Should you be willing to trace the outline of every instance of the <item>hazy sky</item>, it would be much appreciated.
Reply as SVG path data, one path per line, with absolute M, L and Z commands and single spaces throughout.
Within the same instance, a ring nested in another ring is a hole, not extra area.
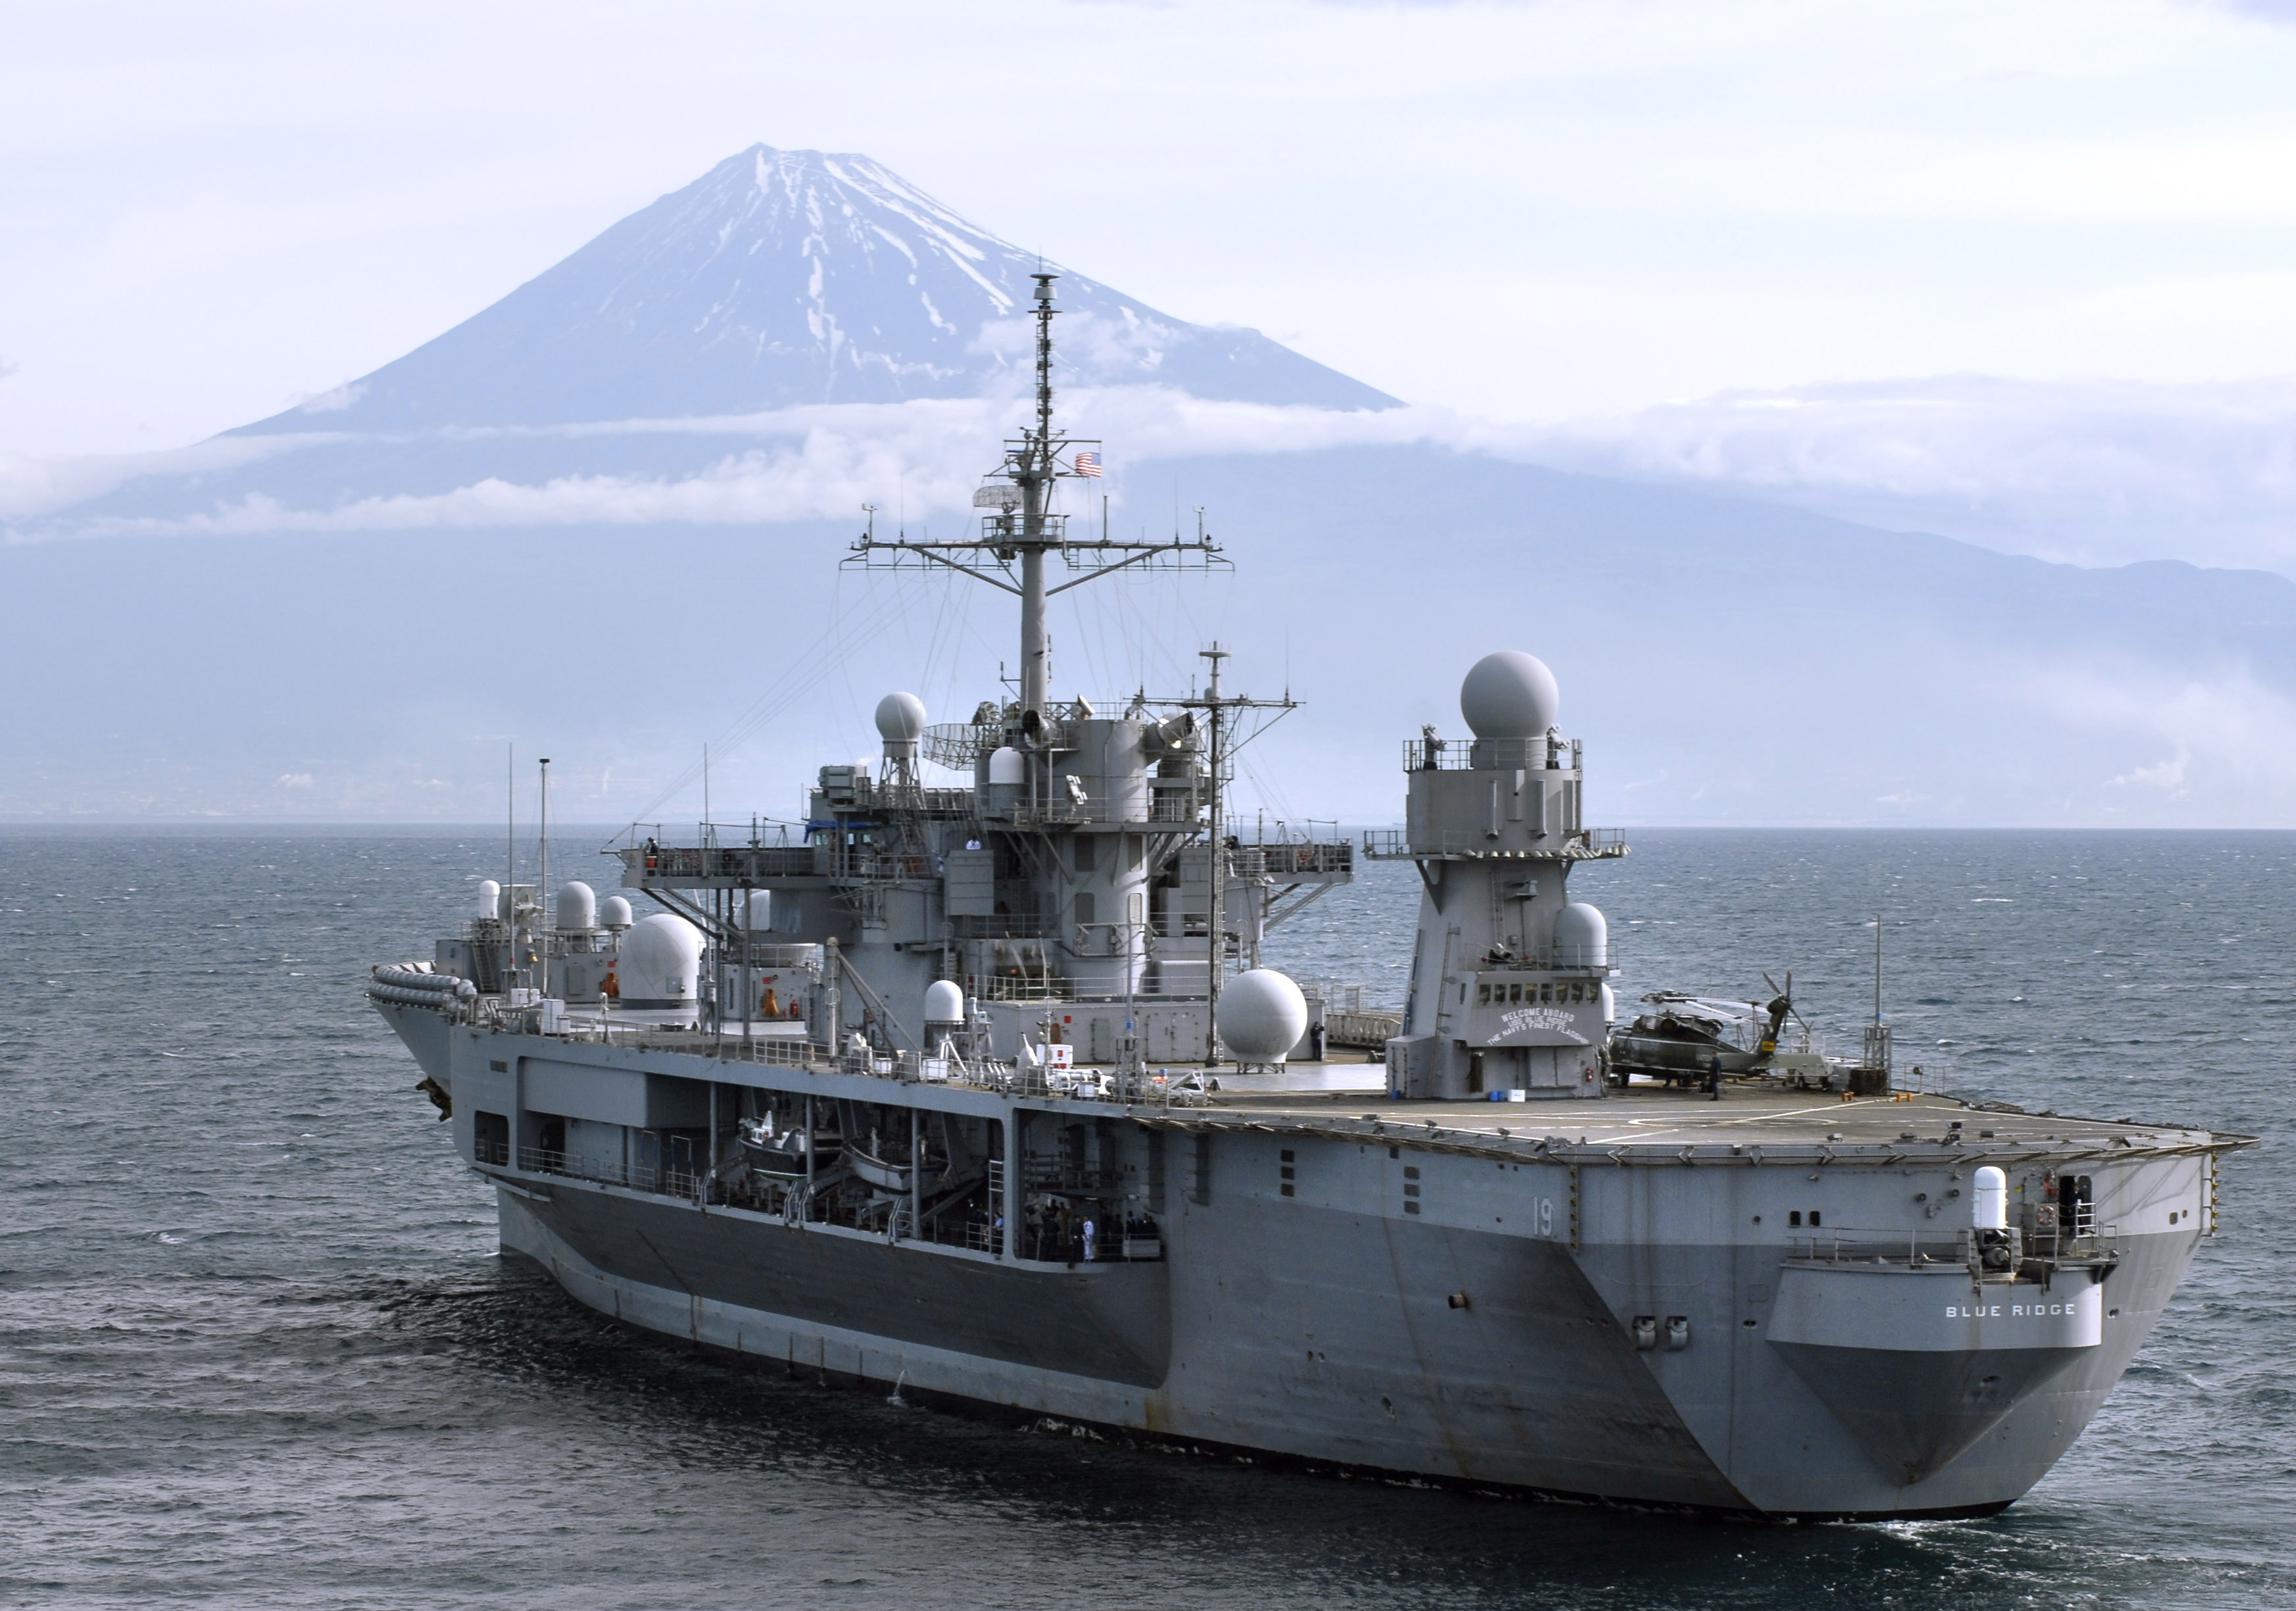
M 1620 414 L 1729 390 L 1946 374 L 2196 383 L 2296 374 L 2296 6 L 2123 3 L 1924 4 L 257 4 L 6 6 L 0 22 L 0 454 L 116 453 L 175 445 L 256 417 L 377 366 L 465 316 L 630 211 L 750 142 L 868 152 L 984 225 L 1187 319 L 1249 324 L 1403 398 L 1511 421 Z

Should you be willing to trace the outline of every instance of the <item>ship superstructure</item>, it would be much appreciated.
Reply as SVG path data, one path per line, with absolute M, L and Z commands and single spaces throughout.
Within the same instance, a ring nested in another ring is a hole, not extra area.
M 800 843 L 725 842 L 707 826 L 696 844 L 634 843 L 622 851 L 624 881 L 693 922 L 712 941 L 711 1017 L 729 1028 L 755 1020 L 763 991 L 804 998 L 803 1017 L 833 1044 L 844 1032 L 921 1056 L 924 994 L 936 980 L 956 981 L 999 1045 L 1046 1035 L 1096 1064 L 1218 1061 L 1214 1018 L 1226 958 L 1256 962 L 1266 932 L 1353 875 L 1353 843 L 1292 834 L 1237 843 L 1222 811 L 1236 748 L 1292 703 L 1224 692 L 1218 645 L 1206 651 L 1203 686 L 1160 700 L 1142 690 L 1114 709 L 1052 697 L 1047 599 L 1112 575 L 1228 565 L 1209 534 L 1136 540 L 1073 530 L 1055 500 L 1060 484 L 1079 479 L 1078 455 L 1096 473 L 1098 445 L 1059 432 L 1053 402 L 1054 274 L 1036 275 L 1035 416 L 975 494 L 979 529 L 956 540 L 862 535 L 846 563 L 863 568 L 938 570 L 1012 594 L 1020 603 L 1019 676 L 1008 696 L 982 702 L 967 721 L 930 725 L 922 701 L 897 692 L 880 702 L 881 769 L 841 764 L 821 769 Z M 922 763 L 972 775 L 970 788 L 929 786 Z
M 577 1299 L 644 1328 L 819 1375 L 900 1384 L 910 1393 L 1339 1467 L 1628 1502 L 1802 1516 L 1974 1516 L 2011 1503 L 2078 1437 L 2146 1336 L 2215 1217 L 2215 1158 L 2243 1140 L 2175 1126 L 2069 1120 L 1890 1091 L 1885 1038 L 1856 1064 L 1777 1048 L 1790 999 L 1751 1034 L 1672 996 L 1673 1024 L 1617 1038 L 1607 925 L 1567 884 L 1627 847 L 1582 822 L 1583 751 L 1560 733 L 1555 680 L 1532 656 L 1502 650 L 1468 667 L 1460 703 L 1472 738 L 1405 744 L 1406 827 L 1360 847 L 1414 862 L 1423 884 L 1407 1002 L 1394 1018 L 1348 1014 L 1370 1062 L 1326 1058 L 1320 1002 L 1258 964 L 1266 931 L 1352 873 L 1357 845 L 1335 837 L 1242 838 L 1226 818 L 1233 746 L 1288 705 L 1226 693 L 1216 650 L 1202 686 L 1100 708 L 1053 696 L 1045 600 L 1113 571 L 1221 563 L 1208 535 L 1132 543 L 1068 532 L 1053 495 L 1086 447 L 1056 432 L 1051 384 L 1054 275 L 1038 276 L 1037 413 L 980 493 L 980 529 L 957 543 L 862 537 L 853 563 L 930 565 L 1013 591 L 1023 623 L 1017 686 L 939 727 L 909 695 L 882 700 L 879 767 L 824 767 L 800 835 L 636 834 L 616 850 L 625 896 L 505 880 L 429 960 L 378 967 L 368 994 L 414 1053 L 464 1159 L 495 1186 L 504 1248 L 538 1262 Z M 971 774 L 970 786 L 931 784 L 928 763 Z

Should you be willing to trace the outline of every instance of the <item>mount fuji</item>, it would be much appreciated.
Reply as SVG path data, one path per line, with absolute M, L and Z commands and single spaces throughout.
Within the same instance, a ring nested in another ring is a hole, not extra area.
M 999 599 L 948 579 L 841 579 L 837 563 L 863 516 L 954 526 L 1027 403 L 1030 253 L 975 226 L 867 157 L 754 147 L 729 158 L 420 349 L 295 408 L 168 455 L 60 471 L 0 514 L 0 674 L 22 691 L 0 751 L 0 817 L 212 816 L 480 819 L 498 811 L 503 740 L 545 745 L 567 810 L 599 820 L 698 808 L 677 789 L 709 742 L 720 796 L 785 807 L 810 768 L 873 748 L 875 696 L 907 686 L 939 709 L 971 710 L 1013 649 Z M 2296 825 L 2296 583 L 2172 563 L 2085 570 L 1751 501 L 1529 464 L 1505 432 L 1398 400 L 1251 332 L 1187 323 L 1062 268 L 1057 382 L 1063 423 L 1110 443 L 1090 515 L 1133 530 L 1190 525 L 1199 504 L 1239 566 L 1232 582 L 1122 578 L 1057 600 L 1055 686 L 1100 697 L 1185 687 L 1204 639 L 1232 642 L 1231 674 L 1263 689 L 1288 681 L 1310 703 L 1270 736 L 1254 782 L 1269 810 L 1384 821 L 1395 809 L 1392 739 L 1440 722 L 1464 667 L 1488 647 L 1529 648 L 1554 664 L 1593 759 L 1589 812 L 1623 823 Z
M 1157 384 L 1201 399 L 1334 408 L 1388 408 L 1397 400 L 1247 330 L 1215 329 L 1183 322 L 987 233 L 866 156 L 758 146 L 725 160 L 695 182 L 629 217 L 471 319 L 366 377 L 243 432 L 380 432 L 742 415 L 807 404 L 882 403 L 1012 394 L 1030 382 L 1034 341 L 1024 310 L 1037 270 L 1059 271 L 1062 382 L 1089 387 Z

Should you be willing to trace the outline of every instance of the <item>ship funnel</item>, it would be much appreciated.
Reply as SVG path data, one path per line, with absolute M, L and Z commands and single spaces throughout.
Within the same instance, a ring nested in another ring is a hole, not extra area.
M 2006 1182 L 2005 1171 L 1997 1166 L 1986 1165 L 1975 1171 L 1972 1204 L 1974 1226 L 1979 1230 L 2006 1230 Z

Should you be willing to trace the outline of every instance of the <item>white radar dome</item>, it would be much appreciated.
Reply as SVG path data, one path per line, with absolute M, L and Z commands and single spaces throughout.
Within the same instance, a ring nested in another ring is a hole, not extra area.
M 1291 978 L 1272 969 L 1255 969 L 1243 973 L 1222 988 L 1218 1011 L 1218 1036 L 1240 1061 L 1260 1063 L 1283 1060 L 1308 1031 L 1308 1011 L 1303 993 Z
M 1003 746 L 993 752 L 988 759 L 988 781 L 991 785 L 1021 785 L 1026 783 L 1025 763 L 1019 751 L 1009 746 Z
M 610 895 L 600 904 L 598 922 L 604 927 L 619 930 L 630 927 L 633 921 L 632 908 L 627 898 L 618 895 Z
M 964 1020 L 964 1001 L 962 988 L 953 981 L 942 980 L 930 985 L 925 994 L 924 1018 L 929 1024 L 960 1023 Z
M 1554 966 L 1560 968 L 1607 967 L 1607 923 L 1600 910 L 1588 903 L 1574 902 L 1565 905 L 1555 917 L 1554 927 Z
M 488 879 L 480 882 L 477 887 L 477 912 L 481 918 L 498 919 L 502 916 L 501 905 L 501 886 L 497 881 Z
M 620 1005 L 631 1008 L 668 1008 L 692 1006 L 696 999 L 702 941 L 699 931 L 684 918 L 660 912 L 636 925 L 621 942 L 618 969 Z
M 877 705 L 874 715 L 875 724 L 882 738 L 889 744 L 906 744 L 916 742 L 923 732 L 927 719 L 926 707 L 916 695 L 904 691 L 887 695 Z
M 596 902 L 594 892 L 587 884 L 578 881 L 570 881 L 562 886 L 557 897 L 556 917 L 558 929 L 563 933 L 586 932 L 596 925 Z
M 1997 1166 L 1987 1165 L 1977 1169 L 1973 1179 L 1972 1212 L 1975 1229 L 1998 1230 L 2006 1229 L 2007 1187 L 2005 1171 Z
M 1499 651 L 1485 656 L 1468 671 L 1460 689 L 1461 713 L 1478 739 L 1525 739 L 1541 736 L 1555 725 L 1559 712 L 1559 689 L 1550 668 L 1534 656 L 1519 651 Z

